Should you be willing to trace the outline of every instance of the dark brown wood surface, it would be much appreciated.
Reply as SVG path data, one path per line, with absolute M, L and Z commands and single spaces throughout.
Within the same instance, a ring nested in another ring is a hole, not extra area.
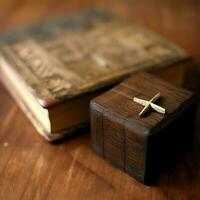
M 199 135 L 200 128 L 199 124 L 197 127 L 195 144 L 192 153 L 188 153 L 181 162 L 160 177 L 157 185 L 152 187 L 144 186 L 129 176 L 111 166 L 93 153 L 90 147 L 90 138 L 89 133 L 67 141 L 61 144 L 55 145 L 50 144 L 43 140 L 36 132 L 29 121 L 15 103 L 1 84 L 0 87 L 0 159 L 0 199 L 70 199 L 141 199 L 176 199 L 200 199 L 200 180 Z M 97 7 L 111 11 L 127 19 L 137 22 L 177 43 L 183 47 L 194 56 L 197 61 L 200 61 L 200 53 L 199 49 L 200 45 L 200 17 L 199 13 L 200 7 L 200 2 L 197 0 L 143 0 L 134 1 L 112 0 L 108 1 L 102 0 L 95 1 L 89 0 L 60 1 L 48 0 L 41 1 L 37 0 L 0 0 L 0 30 L 2 31 L 29 24 L 40 20 L 52 15 L 61 15 L 82 9 Z M 198 87 L 200 72 L 199 67 L 189 68 L 186 84 L 191 87 Z M 179 80 L 179 74 L 177 70 L 172 74 L 164 74 L 162 75 L 174 80 L 175 73 Z M 200 123 L 200 112 L 197 120 Z
M 193 129 L 197 105 L 197 99 L 195 95 L 188 91 L 165 82 L 159 78 L 148 73 L 140 72 L 133 75 L 108 91 L 101 95 L 91 100 L 90 105 L 91 131 L 91 135 L 92 147 L 96 153 L 115 166 L 124 171 L 138 180 L 148 185 L 155 181 L 158 174 L 165 169 L 172 166 L 173 162 L 179 160 L 183 152 L 191 147 L 191 142 L 193 138 Z M 161 97 L 156 103 L 166 109 L 165 115 L 161 114 L 150 109 L 143 118 L 138 115 L 144 106 L 142 106 L 133 101 L 133 97 L 144 99 L 150 99 L 160 91 Z

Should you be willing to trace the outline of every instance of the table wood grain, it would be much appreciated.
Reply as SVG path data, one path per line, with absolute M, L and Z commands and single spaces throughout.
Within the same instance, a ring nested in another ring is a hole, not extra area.
M 143 185 L 126 174 L 111 166 L 99 157 L 91 150 L 90 137 L 89 132 L 68 140 L 60 144 L 50 144 L 40 137 L 29 121 L 13 100 L 5 89 L 0 83 L 0 200 L 9 200 L 22 199 L 27 200 L 37 199 L 41 200 L 46 199 L 60 200 L 65 199 L 73 200 L 80 199 L 95 200 L 130 199 L 141 200 L 152 199 L 157 200 L 200 199 L 200 158 L 199 153 L 200 141 L 199 137 L 200 125 L 197 125 L 196 130 L 195 143 L 192 152 L 188 152 L 178 164 L 170 169 L 159 178 L 157 185 L 151 187 Z M 0 31 L 4 31 L 9 30 L 36 22 L 54 15 L 58 16 L 85 9 L 98 8 L 110 11 L 128 20 L 137 22 L 177 43 L 193 55 L 196 61 L 200 62 L 200 1 L 196 0 L 111 0 L 99 0 L 95 1 L 89 0 L 58 1 L 52 0 L 0 0 Z M 200 68 L 196 66 L 193 68 L 189 69 L 184 85 L 194 88 L 199 87 Z M 200 122 L 200 111 L 198 111 L 197 124 Z M 169 73 L 163 74 L 169 79 Z M 174 75 L 170 74 L 173 81 Z

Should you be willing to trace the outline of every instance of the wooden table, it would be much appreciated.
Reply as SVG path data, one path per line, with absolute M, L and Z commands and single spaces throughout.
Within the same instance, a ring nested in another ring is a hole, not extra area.
M 66 141 L 64 143 L 55 145 L 48 143 L 41 138 L 28 120 L 0 83 L 0 199 L 26 199 L 51 199 L 55 200 L 67 199 L 71 200 L 78 199 L 105 200 L 118 199 L 136 199 L 140 200 L 151 199 L 188 199 L 192 200 L 196 199 L 200 199 L 200 178 L 199 135 L 200 127 L 197 127 L 197 132 L 195 140 L 194 150 L 186 155 L 176 166 L 170 169 L 160 177 L 156 186 L 150 187 L 142 185 L 124 173 L 112 167 L 93 153 L 90 147 L 90 138 L 89 133 Z M 194 0 L 133 0 L 135 1 L 127 0 L 100 0 L 96 1 L 88 0 L 59 1 L 49 0 L 23 0 L 19 1 L 15 0 L 0 0 L 0 30 L 6 30 L 20 26 L 27 25 L 45 18 L 51 15 L 62 15 L 74 11 L 96 7 L 108 10 L 126 19 L 137 22 L 177 43 L 183 47 L 199 61 L 200 57 L 200 1 Z M 188 73 L 187 83 L 196 86 L 200 76 L 200 71 L 197 66 Z M 200 121 L 200 113 L 197 121 Z

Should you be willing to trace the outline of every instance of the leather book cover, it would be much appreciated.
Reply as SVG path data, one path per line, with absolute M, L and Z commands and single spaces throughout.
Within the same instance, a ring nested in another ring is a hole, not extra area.
M 165 39 L 135 24 L 116 17 L 109 13 L 100 11 L 90 10 L 69 15 L 50 19 L 21 29 L 0 34 L 0 65 L 2 81 L 22 109 L 42 136 L 51 141 L 56 140 L 72 133 L 81 127 L 87 126 L 81 123 L 74 126 L 63 129 L 53 133 L 49 132 L 45 129 L 21 96 L 21 93 L 28 98 L 29 93 L 38 102 L 38 106 L 45 110 L 70 100 L 89 94 L 93 94 L 121 81 L 129 75 L 139 70 L 159 68 L 171 65 L 185 61 L 188 57 L 183 50 Z M 17 91 L 22 84 L 27 88 L 29 92 L 17 92 Z M 13 77 L 17 77 L 17 81 L 13 81 Z
M 118 82 L 135 71 L 146 69 L 166 66 L 183 60 L 187 57 L 183 50 L 170 42 L 155 34 L 133 23 L 130 23 L 105 12 L 91 10 L 48 20 L 19 30 L 0 34 L 0 56 L 29 88 L 31 93 L 35 96 L 42 107 L 47 108 L 56 104 L 78 96 L 85 93 L 91 92 L 104 87 Z

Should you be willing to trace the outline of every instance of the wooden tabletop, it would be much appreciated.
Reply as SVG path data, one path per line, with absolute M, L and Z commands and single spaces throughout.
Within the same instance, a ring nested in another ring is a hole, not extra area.
M 196 129 L 195 143 L 193 151 L 186 154 L 184 158 L 175 166 L 170 169 L 159 178 L 157 185 L 151 187 L 142 185 L 129 176 L 110 165 L 93 153 L 90 146 L 90 137 L 89 133 L 70 139 L 60 144 L 54 145 L 47 142 L 39 135 L 5 89 L 0 83 L 0 199 L 21 199 L 28 200 L 37 199 L 41 200 L 46 199 L 60 200 L 65 199 L 73 200 L 80 199 L 94 200 L 131 199 L 137 200 L 153 199 L 157 200 L 162 199 L 188 199 L 192 200 L 196 199 L 200 199 L 200 158 L 199 154 L 200 140 L 199 138 L 200 124 Z M 137 22 L 177 43 L 184 48 L 195 57 L 195 60 L 200 61 L 200 1 L 196 0 L 125 0 L 99 0 L 95 1 L 89 0 L 58 1 L 52 0 L 0 0 L 0 30 L 2 31 L 11 29 L 32 23 L 48 17 L 52 15 L 62 15 L 83 9 L 96 8 L 104 9 L 112 12 L 128 20 Z M 200 75 L 199 67 L 195 67 L 188 72 L 186 84 L 193 87 L 197 87 Z M 198 112 L 197 122 L 200 122 L 200 112 Z

